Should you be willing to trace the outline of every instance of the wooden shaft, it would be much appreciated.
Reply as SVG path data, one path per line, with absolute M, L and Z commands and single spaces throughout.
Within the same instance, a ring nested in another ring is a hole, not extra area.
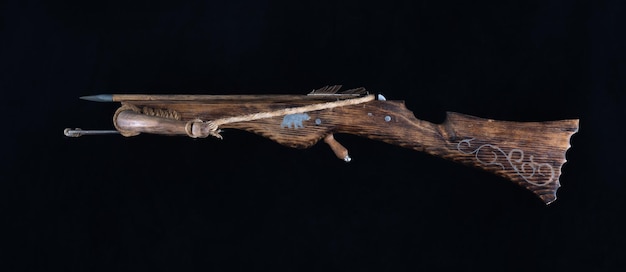
M 260 101 L 287 102 L 308 101 L 332 101 L 340 99 L 348 99 L 363 96 L 359 94 L 340 94 L 318 95 L 161 95 L 139 94 L 114 94 L 110 96 L 113 102 L 153 101 L 160 101 L 179 102 L 183 101 L 208 103 L 206 102 L 217 103 L 230 102 L 240 103 Z

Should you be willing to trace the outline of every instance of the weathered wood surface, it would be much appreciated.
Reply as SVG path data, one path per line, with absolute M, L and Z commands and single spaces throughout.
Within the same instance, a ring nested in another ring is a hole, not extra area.
M 424 152 L 447 159 L 486 170 L 506 178 L 536 194 L 547 204 L 555 200 L 562 166 L 566 161 L 565 155 L 570 145 L 570 138 L 578 129 L 578 119 L 542 122 L 515 122 L 491 120 L 455 113 L 448 113 L 446 121 L 441 124 L 435 124 L 415 118 L 412 112 L 407 109 L 402 101 L 372 101 L 367 103 L 309 112 L 302 116 L 291 125 L 283 116 L 244 122 L 225 124 L 220 129 L 239 129 L 255 133 L 287 146 L 297 148 L 307 148 L 333 133 L 349 133 Z M 171 100 L 167 101 L 151 100 L 126 101 L 125 104 L 148 109 L 162 109 L 176 113 L 180 120 L 169 120 L 164 123 L 165 127 L 161 128 L 159 122 L 149 122 L 150 125 L 137 126 L 137 132 L 156 133 L 174 135 L 185 135 L 185 125 L 189 120 L 200 119 L 206 121 L 226 117 L 283 109 L 287 107 L 296 107 L 320 102 L 315 99 L 297 99 L 277 100 L 265 98 L 266 99 L 250 99 L 246 102 L 226 100 L 197 101 Z M 124 129 L 132 129 L 132 125 L 128 126 L 124 125 Z M 166 119 L 152 116 L 147 118 Z M 135 118 L 126 114 L 125 118 Z
M 297 101 L 330 101 L 338 99 L 346 99 L 360 96 L 357 94 L 346 94 L 324 95 L 158 95 L 136 94 L 114 94 L 112 97 L 113 102 L 124 102 L 147 101 L 161 101 L 178 102 L 182 101 L 201 104 L 207 102 L 237 102 L 242 103 L 260 101 L 266 101 L 270 100 L 286 102 Z

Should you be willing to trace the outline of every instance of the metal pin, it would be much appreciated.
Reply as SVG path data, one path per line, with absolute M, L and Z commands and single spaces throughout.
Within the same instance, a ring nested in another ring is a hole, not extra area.
M 79 137 L 85 135 L 96 135 L 115 134 L 120 134 L 120 132 L 116 130 L 83 130 L 79 128 L 72 129 L 68 128 L 67 127 L 64 131 L 64 135 L 68 137 Z

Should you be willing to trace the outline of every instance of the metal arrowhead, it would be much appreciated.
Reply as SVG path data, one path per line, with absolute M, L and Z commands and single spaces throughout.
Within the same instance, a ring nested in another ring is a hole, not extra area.
M 97 95 L 85 96 L 80 97 L 80 99 L 97 102 L 113 102 L 113 95 L 111 94 L 101 94 Z

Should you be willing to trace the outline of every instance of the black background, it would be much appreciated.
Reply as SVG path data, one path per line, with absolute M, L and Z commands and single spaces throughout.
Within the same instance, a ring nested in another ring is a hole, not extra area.
M 3 271 L 37 270 L 42 271 L 192 270 L 217 271 L 244 270 L 353 270 L 394 271 L 432 269 L 564 270 L 569 269 L 618 270 L 625 267 L 624 202 L 624 140 L 625 64 L 624 5 L 619 1 L 500 1 L 491 3 L 472 1 L 293 1 L 131 2 L 51 1 L 47 3 L 14 0 L 0 2 L 0 65 L 3 136 L 0 192 L 2 236 L 0 262 Z M 230 130 L 223 133 L 224 140 L 142 135 L 131 138 L 115 136 L 64 138 L 63 128 L 111 129 L 111 116 L 118 105 L 80 101 L 78 96 L 102 93 L 302 94 L 327 84 L 341 84 L 349 88 L 363 86 L 392 100 L 404 100 L 418 118 L 440 123 L 448 110 L 499 120 L 532 121 L 580 118 L 580 132 L 573 137 L 557 200 L 547 208 L 536 196 L 496 176 L 417 152 L 349 135 L 336 136 L 350 151 L 354 160 L 348 164 L 339 161 L 323 143 L 306 150 L 290 149 L 253 134 Z

